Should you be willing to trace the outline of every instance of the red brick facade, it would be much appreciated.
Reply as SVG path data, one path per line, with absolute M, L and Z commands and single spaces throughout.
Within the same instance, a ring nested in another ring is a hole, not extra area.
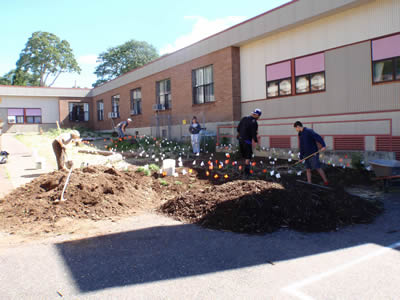
M 111 112 L 111 97 L 120 94 L 120 118 L 113 121 L 116 123 L 131 116 L 130 112 L 131 90 L 141 87 L 142 99 L 142 114 L 133 116 L 135 128 L 146 127 L 150 127 L 152 119 L 155 113 L 152 108 L 156 101 L 156 82 L 165 79 L 170 79 L 171 87 L 172 108 L 168 110 L 159 112 L 160 115 L 170 114 L 172 118 L 172 125 L 177 124 L 181 122 L 173 116 L 185 113 L 192 115 L 196 115 L 202 112 L 206 115 L 207 122 L 229 122 L 239 120 L 241 115 L 240 96 L 241 98 L 240 85 L 240 49 L 236 47 L 228 47 L 166 70 L 157 73 L 139 80 L 96 96 L 92 100 L 90 122 L 93 129 L 98 130 L 108 130 L 112 128 L 111 120 L 107 117 L 109 112 Z M 192 97 L 192 70 L 203 67 L 213 64 L 214 89 L 215 101 L 210 103 L 200 104 L 193 104 Z M 104 105 L 104 121 L 97 121 L 97 109 L 96 102 L 103 99 Z
M 94 124 L 93 120 L 95 120 L 94 118 L 93 111 L 92 98 L 60 98 L 59 101 L 59 114 L 60 126 L 62 127 L 69 128 L 78 126 L 81 127 L 89 127 L 93 128 Z M 87 122 L 71 122 L 69 119 L 69 103 L 72 103 L 88 103 L 89 105 L 89 121 Z

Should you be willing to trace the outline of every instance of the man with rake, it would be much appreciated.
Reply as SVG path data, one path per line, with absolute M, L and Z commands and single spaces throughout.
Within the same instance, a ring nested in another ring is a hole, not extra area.
M 324 171 L 321 169 L 321 165 L 319 159 L 319 152 L 326 151 L 326 145 L 322 137 L 311 129 L 303 126 L 303 125 L 300 121 L 296 121 L 293 126 L 298 133 L 300 144 L 300 159 L 305 161 L 307 180 L 308 183 L 312 183 L 311 177 L 311 173 L 312 169 L 317 170 L 326 186 L 329 184 L 326 176 Z M 319 151 L 317 142 L 323 147 Z

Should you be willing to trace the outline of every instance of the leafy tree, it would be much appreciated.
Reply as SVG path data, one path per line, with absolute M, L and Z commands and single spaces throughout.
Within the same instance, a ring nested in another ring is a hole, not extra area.
M 93 84 L 93 87 L 97 86 L 105 82 L 113 79 L 134 69 L 144 65 L 159 57 L 156 48 L 148 43 L 143 41 L 131 40 L 117 47 L 110 48 L 105 52 L 101 53 L 98 58 L 99 65 L 96 68 L 95 73 L 99 79 Z
M 39 86 L 39 80 L 38 76 L 36 76 L 28 72 L 25 72 L 20 69 L 13 69 L 7 73 L 2 77 L 0 77 L 0 84 L 7 85 L 29 86 Z
M 69 44 L 66 40 L 61 40 L 55 35 L 51 33 L 38 31 L 33 33 L 26 44 L 25 48 L 21 52 L 20 57 L 16 64 L 18 69 L 26 73 L 30 73 L 34 78 L 38 78 L 39 82 L 39 86 L 45 86 L 48 79 L 53 77 L 52 82 L 48 86 L 52 86 L 62 72 L 75 72 L 80 73 L 81 70 L 73 54 Z

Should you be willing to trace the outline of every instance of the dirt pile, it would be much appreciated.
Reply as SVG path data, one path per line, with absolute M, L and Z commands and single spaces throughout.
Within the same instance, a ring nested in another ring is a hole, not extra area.
M 27 228 L 33 228 L 41 223 L 53 224 L 62 218 L 99 220 L 114 216 L 121 216 L 128 215 L 141 210 L 148 210 L 158 205 L 156 193 L 153 187 L 153 181 L 151 177 L 143 176 L 133 171 L 125 172 L 101 166 L 73 169 L 64 197 L 67 201 L 57 202 L 60 198 L 68 173 L 67 171 L 57 171 L 42 175 L 29 183 L 13 191 L 0 201 L 0 229 L 12 232 Z
M 246 233 L 261 233 L 272 232 L 282 227 L 287 227 L 297 230 L 314 232 L 335 230 L 340 227 L 351 224 L 371 222 L 383 209 L 380 202 L 373 202 L 349 195 L 342 189 L 336 189 L 332 191 L 326 191 L 302 185 L 298 186 L 293 181 L 281 184 L 257 180 L 246 181 L 238 180 L 219 185 L 210 186 L 200 190 L 190 190 L 185 194 L 177 197 L 161 206 L 160 211 L 178 220 L 191 223 L 196 223 L 206 227 Z
M 283 227 L 304 231 L 330 231 L 349 224 L 372 222 L 375 216 L 381 212 L 382 208 L 379 202 L 373 202 L 349 195 L 339 186 L 334 187 L 333 192 L 296 184 L 297 176 L 283 176 L 279 181 L 259 171 L 259 177 L 253 176 L 253 180 L 241 180 L 240 172 L 229 171 L 224 169 L 218 169 L 207 175 L 206 168 L 189 169 L 186 175 L 163 177 L 156 172 L 147 177 L 134 166 L 125 171 L 120 171 L 102 166 L 92 166 L 73 170 L 64 197 L 66 201 L 59 201 L 68 173 L 67 171 L 58 171 L 42 175 L 29 183 L 13 191 L 0 201 L 0 230 L 8 232 L 59 232 L 60 226 L 68 227 L 68 223 L 77 220 L 101 220 L 132 215 L 144 211 L 157 211 L 181 221 L 198 224 L 211 228 L 248 233 L 259 233 L 272 232 Z M 184 168 L 178 168 L 177 173 L 182 174 Z M 338 178 L 343 175 L 341 169 Z M 330 173 L 330 179 L 335 177 Z

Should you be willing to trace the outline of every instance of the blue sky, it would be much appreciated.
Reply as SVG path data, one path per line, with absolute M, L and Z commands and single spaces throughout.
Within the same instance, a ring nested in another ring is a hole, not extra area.
M 97 55 L 111 47 L 118 46 L 131 39 L 145 41 L 156 47 L 160 54 L 172 52 L 208 36 L 288 2 L 290 0 L 262 0 L 242 1 L 222 0 L 182 1 L 172 0 L 168 1 L 100 0 L 55 0 L 15 0 L 2 3 L 0 14 L 2 25 L 0 29 L 0 77 L 15 67 L 15 64 L 29 37 L 36 31 L 46 31 L 68 41 L 82 70 L 81 74 L 62 74 L 53 86 L 64 87 L 71 87 L 75 85 L 82 87 L 89 87 L 97 79 L 93 73 L 95 68 Z

